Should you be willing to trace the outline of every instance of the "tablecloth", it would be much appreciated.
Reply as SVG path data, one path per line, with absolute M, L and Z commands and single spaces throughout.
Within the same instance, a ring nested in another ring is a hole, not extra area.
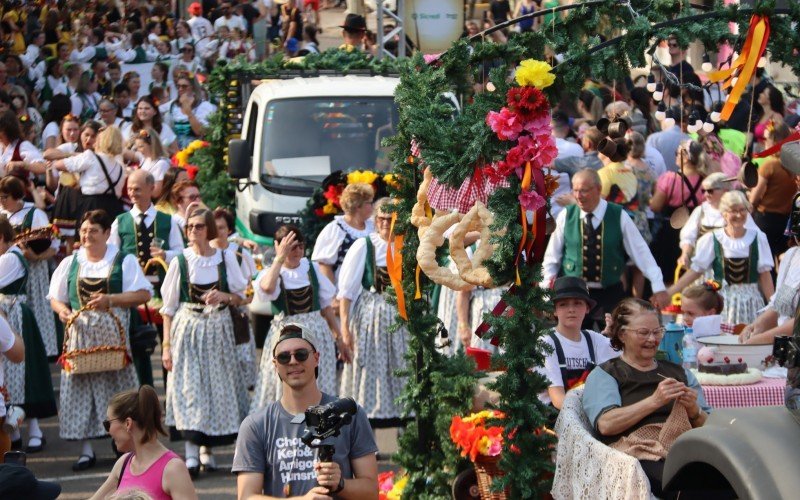
M 703 385 L 702 387 L 706 400 L 712 408 L 730 408 L 764 406 L 784 406 L 784 390 L 786 383 L 786 378 L 764 378 L 755 384 L 736 386 L 719 386 Z

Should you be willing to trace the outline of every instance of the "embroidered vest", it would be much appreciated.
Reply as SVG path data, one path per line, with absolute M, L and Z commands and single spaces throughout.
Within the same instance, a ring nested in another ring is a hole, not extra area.
M 283 313 L 290 316 L 320 310 L 319 297 L 319 283 L 313 263 L 309 262 L 309 269 L 308 273 L 309 285 L 298 289 L 291 290 L 287 290 L 284 285 L 283 280 L 280 281 L 280 292 L 276 300 L 271 302 L 274 314 Z
M 758 279 L 758 261 L 759 257 L 758 246 L 758 237 L 757 234 L 749 248 L 749 256 L 742 258 L 725 258 L 720 241 L 714 235 L 714 251 L 715 257 L 712 265 L 715 279 L 719 282 L 726 281 L 728 285 L 737 284 L 757 283 Z
M 184 303 L 202 303 L 202 295 L 218 286 L 221 292 L 229 293 L 224 253 L 221 261 L 218 265 L 218 280 L 204 285 L 197 285 L 189 282 L 189 277 L 188 264 L 185 255 L 182 253 L 177 256 L 179 264 L 180 278 L 180 302 Z
M 76 253 L 73 257 L 68 276 L 68 289 L 71 308 L 75 311 L 79 310 L 90 298 L 93 293 L 103 293 L 107 294 L 116 293 L 122 293 L 122 263 L 126 254 L 120 250 L 115 257 L 108 275 L 104 278 L 80 278 L 80 266 Z
M 580 208 L 576 205 L 567 206 L 567 216 L 564 231 L 564 242 L 561 271 L 563 276 L 579 277 L 588 282 L 599 282 L 604 288 L 618 283 L 625 268 L 626 259 L 620 220 L 622 206 L 609 202 L 601 225 L 596 228 L 594 241 L 589 241 L 584 231 L 584 225 L 580 215 Z M 594 262 L 591 269 L 587 265 L 587 261 Z
M 153 224 L 148 229 L 147 234 L 140 234 L 139 225 L 134 219 L 133 215 L 129 212 L 123 213 L 117 217 L 118 229 L 121 250 L 127 253 L 136 255 L 140 266 L 144 266 L 151 257 L 150 250 L 150 244 L 154 238 L 158 238 L 168 243 L 171 229 L 171 216 L 157 210 Z
M 375 258 L 375 250 L 371 239 L 368 235 L 365 239 L 366 241 L 367 256 L 365 260 L 365 270 L 362 279 L 362 287 L 367 290 L 374 289 L 377 293 L 381 294 L 391 285 L 387 267 L 381 267 L 377 266 Z

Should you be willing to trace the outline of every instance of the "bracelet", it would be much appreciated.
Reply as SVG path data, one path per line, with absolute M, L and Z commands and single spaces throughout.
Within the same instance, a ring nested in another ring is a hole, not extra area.
M 345 482 L 344 478 L 340 476 L 340 480 L 338 486 L 335 490 L 331 490 L 330 489 L 329 494 L 334 495 L 339 493 L 343 490 L 345 486 Z
M 276 257 L 275 261 L 277 264 L 282 265 L 285 261 L 285 257 Z
M 162 350 L 169 349 L 171 346 L 170 342 L 166 341 L 167 342 L 162 342 Z

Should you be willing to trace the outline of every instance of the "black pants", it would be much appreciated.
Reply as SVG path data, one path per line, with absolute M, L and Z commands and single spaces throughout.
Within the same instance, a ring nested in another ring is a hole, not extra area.
M 587 315 L 583 321 L 582 328 L 600 331 L 604 329 L 605 325 L 605 313 L 611 313 L 621 300 L 623 300 L 627 295 L 621 282 L 604 288 L 589 288 L 589 295 L 597 304 Z
M 787 239 L 784 233 L 789 215 L 770 212 L 766 212 L 754 211 L 752 215 L 756 224 L 766 235 L 773 257 L 776 257 L 783 253 L 787 250 Z

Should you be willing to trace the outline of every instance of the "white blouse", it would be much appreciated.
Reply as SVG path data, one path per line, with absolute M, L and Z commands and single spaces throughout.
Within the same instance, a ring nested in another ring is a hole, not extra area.
M 224 250 L 227 252 L 231 252 L 235 254 L 240 254 L 242 257 L 240 268 L 244 277 L 248 280 L 252 279 L 258 272 L 255 262 L 249 250 L 239 246 L 236 242 L 229 242 L 228 247 Z M 238 262 L 238 255 L 237 260 Z
M 222 262 L 223 252 L 217 248 L 212 255 L 207 257 L 198 255 L 197 255 L 191 247 L 182 250 L 187 262 L 188 278 L 190 283 L 198 285 L 206 285 L 219 280 L 218 265 Z M 178 258 L 171 261 L 161 289 L 163 301 L 163 306 L 160 311 L 161 315 L 174 316 L 180 304 L 180 266 Z M 224 252 L 227 282 L 230 293 L 243 297 L 248 281 L 243 275 L 234 254 L 230 252 Z
M 159 134 L 159 138 L 164 148 L 168 148 L 176 139 L 176 136 L 173 130 L 166 124 L 162 124 Z M 130 139 L 132 134 L 132 130 L 133 122 L 125 122 L 121 127 L 121 132 L 123 139 L 123 141 L 127 143 Z
M 776 292 L 770 299 L 767 308 L 776 308 L 774 303 L 777 293 L 785 286 L 796 291 L 800 290 L 800 247 L 793 247 L 784 253 L 779 265 L 775 288 Z M 777 322 L 779 326 L 783 324 L 792 317 L 785 315 L 780 315 Z
M 362 290 L 362 280 L 365 270 L 365 266 L 367 255 L 367 250 L 365 238 L 360 238 L 354 242 L 348 251 L 340 268 L 340 273 L 338 279 L 338 287 L 339 291 L 337 297 L 340 299 L 345 298 L 354 302 L 358 297 Z M 386 267 L 387 242 L 382 239 L 378 233 L 373 233 L 368 236 L 372 242 L 374 247 L 374 251 L 375 265 L 379 267 Z
M 145 171 L 151 174 L 156 182 L 162 182 L 166 173 L 172 164 L 165 158 L 158 158 L 154 160 L 147 158 L 142 158 L 140 161 L 140 169 Z
M 206 101 L 202 101 L 192 111 L 199 122 L 204 126 L 208 126 L 208 117 L 217 109 L 216 106 Z M 173 125 L 177 122 L 188 122 L 188 117 L 183 112 L 179 103 L 176 99 L 173 105 L 169 106 L 170 111 L 167 115 L 167 117 Z
M 79 265 L 79 278 L 103 278 L 109 276 L 119 249 L 115 246 L 109 244 L 103 258 L 96 262 L 90 262 L 87 257 L 85 249 L 82 248 L 62 260 L 51 277 L 48 299 L 54 299 L 64 303 L 69 303 L 68 278 L 73 259 L 77 258 Z M 122 292 L 145 290 L 152 296 L 153 290 L 152 285 L 144 275 L 134 255 L 126 255 L 122 262 Z
M 346 223 L 343 216 L 336 216 L 334 220 L 324 227 L 317 238 L 312 254 L 311 261 L 329 265 L 334 265 L 337 261 L 339 250 L 347 233 L 355 240 L 366 237 L 375 231 L 374 221 L 371 218 L 366 221 L 364 230 L 359 230 Z M 339 273 L 339 269 L 337 269 L 337 278 Z
M 701 237 L 698 241 L 695 253 L 690 268 L 698 273 L 702 273 L 711 268 L 714 260 L 714 236 L 719 240 L 724 258 L 744 258 L 749 256 L 751 244 L 756 237 L 758 238 L 758 260 L 757 269 L 759 273 L 771 270 L 773 266 L 773 259 L 766 236 L 762 231 L 747 229 L 745 235 L 741 238 L 735 239 L 726 235 L 723 229 L 718 229 Z
M 44 161 L 43 157 L 39 149 L 29 142 L 24 140 L 20 145 L 19 151 L 22 159 L 28 162 Z M 3 169 L 3 174 L 5 173 L 4 168 L 12 159 L 18 141 L 14 141 L 4 148 L 0 157 L 0 165 Z
M 0 288 L 5 287 L 17 280 L 21 278 L 25 275 L 25 268 L 19 258 L 11 253 L 16 253 L 21 255 L 19 248 L 15 246 L 11 246 L 4 254 L 0 255 Z
M 686 223 L 680 232 L 680 245 L 688 244 L 693 247 L 696 246 L 700 227 L 703 226 L 720 229 L 725 227 L 726 223 L 720 211 L 712 206 L 708 201 L 704 201 L 700 206 L 694 208 Z M 757 230 L 758 228 L 750 214 L 748 213 L 744 228 L 748 229 Z
M 0 214 L 5 215 L 12 226 L 18 226 L 22 224 L 25 218 L 31 210 L 34 210 L 31 230 L 49 226 L 50 222 L 46 213 L 39 209 L 34 207 L 33 203 L 29 202 L 25 202 L 22 209 L 16 212 L 11 212 L 0 208 Z M 58 239 L 53 239 L 51 247 L 57 250 L 60 244 Z
M 281 287 L 280 282 L 288 290 L 294 290 L 311 285 L 308 277 L 310 261 L 306 257 L 302 258 L 298 267 L 293 269 L 282 267 L 280 273 L 275 289 L 271 294 L 264 291 L 260 284 L 271 267 L 266 267 L 259 273 L 253 283 L 253 287 L 260 301 L 264 302 L 276 300 L 280 294 Z M 336 293 L 335 287 L 331 281 L 321 273 L 317 263 L 313 263 L 316 275 L 319 285 L 318 296 L 321 309 L 330 306 Z
M 54 137 L 58 140 L 60 133 L 59 123 L 54 122 L 50 122 L 43 128 L 41 144 L 43 148 L 48 138 Z
M 92 151 L 85 151 L 77 155 L 67 158 L 63 160 L 68 172 L 80 172 L 80 186 L 82 194 L 87 195 L 95 195 L 104 194 L 108 191 L 109 185 L 105 174 L 98 159 L 98 155 L 103 160 L 111 181 L 116 183 L 114 191 L 119 198 L 123 185 L 123 168 L 120 162 L 114 157 L 110 157 L 102 153 L 96 154 Z

